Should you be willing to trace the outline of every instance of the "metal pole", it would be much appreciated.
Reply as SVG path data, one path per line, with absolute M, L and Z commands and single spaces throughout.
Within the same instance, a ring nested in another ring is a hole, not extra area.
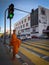
M 6 11 L 5 9 L 5 12 L 4 16 L 5 14 L 4 19 L 4 45 L 6 43 L 6 39 L 5 41 L 6 37 Z
M 21 11 L 26 13 L 30 13 L 29 14 L 31 13 L 20 9 L 14 8 L 16 10 Z
M 9 9 L 7 8 L 4 13 L 4 44 L 6 44 L 6 11 Z
M 9 42 L 11 38 L 11 18 L 10 20 L 10 35 Z M 11 48 L 10 46 L 9 52 L 11 52 Z
M 10 39 L 11 37 L 11 18 L 10 20 Z

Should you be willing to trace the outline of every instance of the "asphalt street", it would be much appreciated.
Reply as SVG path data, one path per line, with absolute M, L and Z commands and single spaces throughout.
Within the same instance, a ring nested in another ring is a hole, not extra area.
M 12 55 L 9 54 L 11 53 L 9 53 L 7 48 L 5 44 L 3 44 L 3 39 L 2 41 L 0 37 L 0 65 L 21 65 L 21 62 L 18 61 L 18 59 L 13 60 L 15 61 L 11 60 L 12 59 Z
M 0 65 L 12 65 L 12 63 L 6 53 L 6 51 L 2 42 L 1 41 L 0 39 Z

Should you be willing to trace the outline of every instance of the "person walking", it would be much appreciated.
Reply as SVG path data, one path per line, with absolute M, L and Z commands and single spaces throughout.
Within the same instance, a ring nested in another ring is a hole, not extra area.
M 13 33 L 10 40 L 10 46 L 13 46 L 13 59 L 12 57 L 13 61 L 15 59 L 15 55 L 18 54 L 18 50 L 20 46 L 21 42 L 21 40 L 17 38 L 16 33 L 15 34 L 16 30 L 13 30 Z

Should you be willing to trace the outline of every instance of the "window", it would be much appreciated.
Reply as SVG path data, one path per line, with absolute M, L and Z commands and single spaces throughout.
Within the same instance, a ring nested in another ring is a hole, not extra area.
M 24 30 L 21 30 L 21 32 L 24 32 Z
M 22 23 L 23 25 L 23 20 Z
M 47 22 L 43 22 L 43 24 L 47 24 Z
M 25 26 L 25 24 L 23 24 L 23 29 Z
M 19 23 L 20 25 L 20 22 Z
M 28 23 L 26 23 L 26 26 L 28 26 Z
M 26 22 L 26 19 L 24 19 L 24 22 Z
M 41 12 L 42 13 L 40 14 L 45 15 L 45 11 L 42 7 Z
M 33 32 L 36 32 L 36 28 L 33 28 Z
M 22 24 L 21 27 L 22 29 Z
M 45 19 L 45 17 L 42 17 L 42 19 Z
M 41 23 L 41 20 L 39 20 L 39 23 Z
M 28 22 L 30 19 L 30 17 L 28 17 Z

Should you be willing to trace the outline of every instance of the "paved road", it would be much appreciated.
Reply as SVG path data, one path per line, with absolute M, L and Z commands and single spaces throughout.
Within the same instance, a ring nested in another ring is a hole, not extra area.
M 19 48 L 19 53 L 18 54 L 22 58 L 17 60 L 19 60 L 19 63 L 21 62 L 21 63 L 24 63 L 25 62 L 27 63 L 27 65 L 49 65 L 49 40 L 47 40 L 45 39 L 45 40 L 44 39 L 41 40 L 41 39 L 32 39 L 32 40 L 27 40 L 22 42 L 21 46 L 20 46 L 20 48 Z M 10 60 L 9 57 L 6 56 L 5 54 L 7 53 L 5 51 L 3 51 L 4 48 L 3 47 L 2 44 L 0 46 L 2 46 L 2 48 L 0 47 L 2 49 L 0 50 L 4 55 L 1 54 L 3 58 L 4 57 L 4 58 L 8 58 L 8 60 Z M 19 64 L 16 64 L 17 62 L 14 64 L 13 65 L 19 65 Z M 9 61 L 9 65 L 12 65 L 10 64 L 11 62 Z M 8 65 L 6 64 L 6 65 Z M 4 55 L 5 55 L 5 56 Z M 22 64 L 21 65 L 22 65 Z
M 0 37 L 0 65 L 21 65 L 21 64 L 18 60 L 17 58 L 14 62 L 13 60 L 12 62 L 11 57 L 9 54 L 8 52 L 7 54 L 8 50 L 7 50 L 5 45 L 3 45 L 3 42 L 2 42 Z
M 34 39 L 30 40 L 27 40 L 23 42 L 25 43 L 21 44 L 20 52 L 24 54 L 27 58 L 29 58 L 32 62 L 33 63 L 36 65 L 49 65 L 49 40 L 44 39 L 46 40 L 42 39 L 43 40 L 39 39 Z
M 9 59 L 6 53 L 3 43 L 2 44 L 0 40 L 0 65 L 12 65 L 12 64 Z

